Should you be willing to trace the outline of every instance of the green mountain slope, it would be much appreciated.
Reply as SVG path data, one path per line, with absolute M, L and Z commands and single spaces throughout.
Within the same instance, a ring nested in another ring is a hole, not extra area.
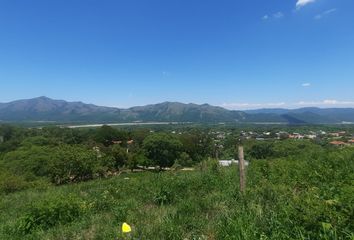
M 155 121 L 172 122 L 197 122 L 214 123 L 218 122 L 237 123 L 277 123 L 300 124 L 343 123 L 341 122 L 354 122 L 354 109 L 349 108 L 337 109 L 304 108 L 292 110 L 284 109 L 265 109 L 245 111 L 238 111 L 228 110 L 221 107 L 213 106 L 206 104 L 199 105 L 191 103 L 187 104 L 176 102 L 167 102 L 123 109 L 108 107 L 97 106 L 92 104 L 87 104 L 80 102 L 69 102 L 62 100 L 55 100 L 45 97 L 32 98 L 34 99 L 20 100 L 7 103 L 0 103 L 0 121 L 43 121 L 66 122 L 82 122 L 93 123 L 98 122 L 102 123 L 109 122 L 132 122 L 136 121 L 147 122 Z

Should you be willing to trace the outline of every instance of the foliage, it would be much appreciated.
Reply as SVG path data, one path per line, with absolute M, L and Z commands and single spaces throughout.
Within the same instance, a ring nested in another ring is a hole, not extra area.
M 106 146 L 112 145 L 113 143 L 113 141 L 124 141 L 127 139 L 127 135 L 126 132 L 118 130 L 109 126 L 105 125 L 100 128 L 97 131 L 94 138 L 97 142 L 105 145 Z
M 78 199 L 71 196 L 69 196 L 64 198 L 64 197 L 52 199 L 48 199 L 35 204 L 29 205 L 27 212 L 23 217 L 19 219 L 18 228 L 18 232 L 28 234 L 38 229 L 45 230 L 49 229 L 59 224 L 66 224 L 71 222 L 75 220 L 80 217 L 83 212 L 84 207 L 83 202 Z
M 6 169 L 11 172 L 15 174 L 26 176 L 28 179 L 35 176 L 39 177 L 44 176 L 48 176 L 49 172 L 49 166 L 53 152 L 53 149 L 46 146 L 41 146 L 29 145 L 31 146 L 22 147 L 14 151 L 9 152 L 4 155 L 3 160 L 0 164 Z
M 98 167 L 98 163 L 97 156 L 94 151 L 78 146 L 62 145 L 55 150 L 52 155 L 51 159 L 51 163 L 49 171 L 49 175 L 53 183 L 57 184 L 61 184 L 69 182 L 79 181 L 83 180 L 92 179 L 94 174 Z
M 138 166 L 148 167 L 151 163 L 151 161 L 145 156 L 143 152 L 138 152 L 136 153 L 135 153 L 131 156 L 128 159 L 127 164 L 128 168 L 132 170 L 136 168 L 138 168 Z
M 16 175 L 10 173 L 5 171 L 1 171 L 0 174 L 0 193 L 2 193 L 2 192 L 6 194 L 21 190 L 25 189 L 30 186 L 29 185 L 29 184 L 23 177 Z
M 211 155 L 213 151 L 212 150 L 213 141 L 211 137 L 211 136 L 204 132 L 196 129 L 192 129 L 178 137 L 183 145 L 184 152 L 188 154 L 190 156 L 194 163 L 198 162 L 207 157 Z
M 177 138 L 172 135 L 164 133 L 157 133 L 148 136 L 143 143 L 143 147 L 146 153 L 146 156 L 156 165 L 162 167 L 160 168 L 167 167 L 171 167 L 174 163 L 179 157 L 182 149 L 182 144 Z
M 194 163 L 191 157 L 186 152 L 182 152 L 176 162 L 178 164 L 182 166 L 186 166 L 189 167 L 193 166 Z
M 124 165 L 128 160 L 129 156 L 126 149 L 125 149 L 118 145 L 114 145 L 111 150 L 111 153 L 114 160 L 114 166 L 117 170 L 118 169 Z
M 259 141 L 250 139 L 243 141 L 246 157 L 251 162 L 247 169 L 246 193 L 240 194 L 238 187 L 238 168 L 234 165 L 227 168 L 221 167 L 215 158 L 215 147 L 219 146 L 220 156 L 237 157 L 237 142 L 241 127 L 207 126 L 200 127 L 180 126 L 162 126 L 146 129 L 132 128 L 118 129 L 109 127 L 86 129 L 73 129 L 54 127 L 46 127 L 42 129 L 6 126 L 1 134 L 6 133 L 5 141 L 0 144 L 0 239 L 114 239 L 121 236 L 119 228 L 123 222 L 128 222 L 133 230 L 131 237 L 135 239 L 313 239 L 345 240 L 354 238 L 353 211 L 354 148 L 349 146 L 342 149 L 327 146 L 328 140 L 269 140 Z M 258 132 L 269 131 L 273 137 L 280 130 L 305 132 L 311 128 L 305 126 L 258 126 Z M 140 167 L 174 167 L 157 173 L 145 170 Z M 343 129 L 350 131 L 350 127 L 337 127 L 311 126 L 312 129 L 324 130 Z M 127 152 L 126 142 L 114 145 L 112 141 L 118 141 L 134 139 Z M 253 130 L 255 126 L 242 126 L 242 130 Z M 192 166 L 189 171 L 179 170 L 185 166 Z M 118 167 L 120 176 L 115 176 Z M 48 181 L 62 185 L 56 186 Z
M 353 196 L 354 148 L 347 149 L 318 151 L 314 154 L 305 152 L 300 155 L 262 160 L 252 161 L 247 169 L 247 188 L 244 194 L 239 193 L 237 168 L 233 166 L 226 168 L 220 168 L 215 160 L 211 159 L 201 164 L 201 168 L 191 172 L 182 171 L 153 173 L 148 172 L 127 174 L 104 180 L 98 180 L 60 187 L 51 187 L 44 191 L 37 191 L 30 189 L 4 196 L 0 202 L 0 239 L 113 239 L 119 235 L 119 228 L 123 222 L 127 222 L 133 227 L 132 237 L 143 239 L 244 239 L 248 240 L 259 239 L 322 239 L 345 240 L 354 238 L 353 212 L 354 200 Z M 24 230 L 26 225 L 31 226 L 29 232 Z M 53 217 L 59 215 L 65 216 L 61 218 Z
M 261 143 L 253 145 L 249 153 L 250 156 L 255 159 L 265 159 L 274 156 L 273 144 L 265 142 L 266 143 Z

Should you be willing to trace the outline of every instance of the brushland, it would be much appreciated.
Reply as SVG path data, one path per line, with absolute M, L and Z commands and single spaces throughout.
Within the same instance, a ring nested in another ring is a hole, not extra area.
M 64 152 L 67 160 L 66 164 L 49 165 L 47 170 L 53 174 L 57 171 L 59 178 L 51 178 L 51 174 L 43 172 L 42 177 L 29 173 L 40 169 L 31 168 L 35 165 L 23 165 L 20 153 L 14 158 L 10 158 L 14 151 L 26 151 L 26 146 L 22 142 L 22 148 L 4 153 L 1 162 L 2 172 L 0 178 L 1 197 L 0 202 L 0 239 L 251 239 L 354 239 L 354 147 L 336 148 L 321 145 L 308 141 L 278 141 L 273 143 L 254 144 L 246 148 L 250 162 L 247 168 L 247 186 L 244 195 L 239 192 L 238 172 L 236 164 L 222 169 L 216 160 L 206 158 L 194 164 L 194 171 L 182 171 L 175 165 L 171 171 L 143 172 L 124 172 L 117 176 L 96 176 L 96 170 L 92 174 L 92 180 L 85 174 L 72 180 L 72 172 L 68 178 L 59 174 L 61 169 L 68 165 L 82 164 L 75 159 L 91 159 L 93 155 L 86 153 L 81 146 L 75 149 L 67 146 L 60 146 L 58 151 L 43 151 L 37 146 L 33 146 L 41 158 L 37 158 L 45 167 L 45 152 L 50 155 Z M 132 226 L 132 232 L 128 237 L 121 234 L 121 226 L 124 221 Z M 154 142 L 150 137 L 143 147 L 149 149 L 148 143 Z M 79 165 L 81 169 L 89 168 L 89 165 Z M 13 174 L 14 169 L 23 174 Z M 16 166 L 16 159 L 22 163 Z M 61 159 L 56 157 L 47 159 Z M 7 163 L 11 159 L 12 164 Z

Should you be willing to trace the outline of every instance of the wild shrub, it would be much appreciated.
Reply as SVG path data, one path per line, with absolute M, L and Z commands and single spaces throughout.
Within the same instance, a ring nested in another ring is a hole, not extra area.
M 63 196 L 58 198 L 52 198 L 33 204 L 28 207 L 27 213 L 22 217 L 18 220 L 18 224 L 17 231 L 23 234 L 29 234 L 37 230 L 44 230 L 49 229 L 57 225 L 70 223 L 80 217 L 84 212 L 85 207 L 85 203 L 79 199 L 72 196 L 66 197 Z
M 154 177 L 155 186 L 152 192 L 153 202 L 158 205 L 162 205 L 171 204 L 184 199 L 190 190 L 190 187 L 194 185 L 193 179 L 186 173 L 180 174 L 172 172 L 160 173 Z
M 153 200 L 155 204 L 159 205 L 163 205 L 172 203 L 173 199 L 174 199 L 174 195 L 172 191 L 166 187 L 163 186 L 159 188 L 154 194 Z
M 221 167 L 216 159 L 208 158 L 208 159 L 201 162 L 200 162 L 198 166 L 201 171 L 207 173 L 219 174 L 221 170 Z
M 37 146 L 28 146 L 26 147 L 22 147 L 14 151 L 6 153 L 1 161 L 1 165 L 6 169 L 18 175 L 34 177 L 48 176 L 48 167 L 51 157 L 53 150 L 47 147 Z
M 49 174 L 51 179 L 53 183 L 57 184 L 61 184 L 71 182 L 87 180 L 93 178 L 94 174 L 98 172 L 98 168 L 99 162 L 96 153 L 81 146 L 62 145 L 57 149 L 53 153 L 49 170 Z
M 112 209 L 112 213 L 114 214 L 115 220 L 117 222 L 123 222 L 127 221 L 127 219 L 129 211 L 129 206 L 123 202 L 120 202 L 114 205 Z
M 28 187 L 29 186 L 28 182 L 27 182 L 20 176 L 15 175 L 10 173 L 5 172 L 1 172 L 3 173 L 0 173 L 0 193 L 4 193 L 6 194 L 21 190 L 22 190 Z

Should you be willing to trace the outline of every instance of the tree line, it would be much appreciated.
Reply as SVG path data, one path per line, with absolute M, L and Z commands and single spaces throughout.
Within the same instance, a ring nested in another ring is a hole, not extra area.
M 85 129 L 78 129 L 55 127 L 33 128 L 25 128 L 8 125 L 0 125 L 0 188 L 10 192 L 27 187 L 32 184 L 40 184 L 48 182 L 55 184 L 62 184 L 83 181 L 99 177 L 104 177 L 115 174 L 123 169 L 131 170 L 152 167 L 157 170 L 168 168 L 192 167 L 209 158 L 215 158 L 236 159 L 237 153 L 237 145 L 240 135 L 240 129 L 231 129 L 224 139 L 216 139 L 211 132 L 215 132 L 215 128 L 201 127 L 193 127 L 183 130 L 173 131 L 169 128 L 160 129 L 138 128 L 126 129 L 109 127 L 105 125 L 99 128 Z M 261 142 L 250 140 L 243 142 L 247 160 L 264 159 L 284 157 L 291 155 L 297 155 L 303 152 L 320 151 L 324 147 L 314 141 L 294 141 L 290 140 Z

